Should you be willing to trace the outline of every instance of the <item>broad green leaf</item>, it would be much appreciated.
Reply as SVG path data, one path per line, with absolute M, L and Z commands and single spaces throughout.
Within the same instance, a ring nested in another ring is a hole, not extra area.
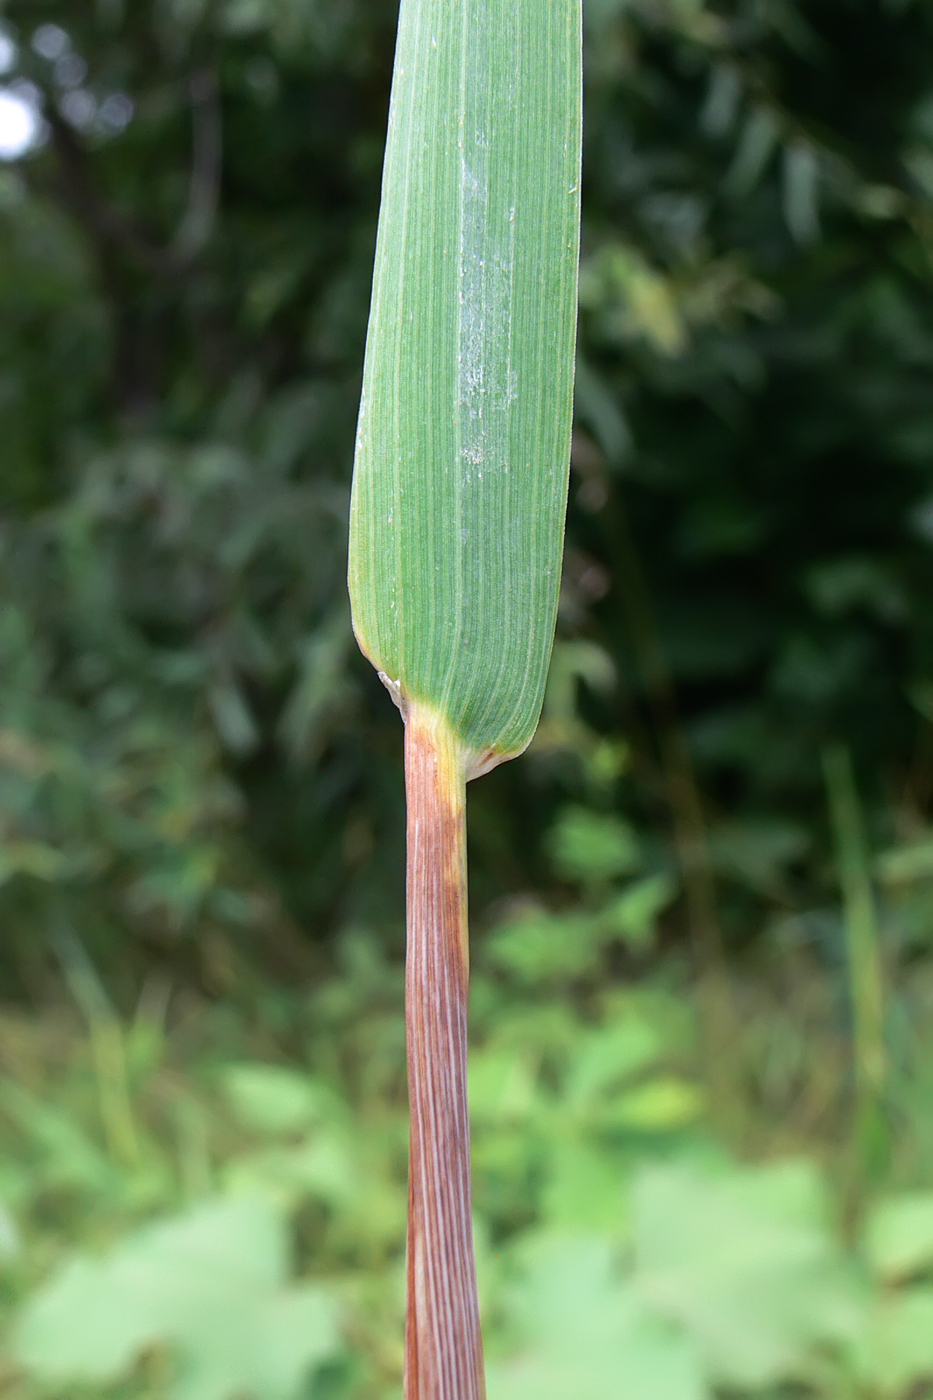
M 335 1304 L 320 1286 L 285 1287 L 287 1244 L 282 1214 L 260 1197 L 237 1197 L 205 1204 L 183 1216 L 145 1228 L 99 1259 L 75 1257 L 25 1307 L 14 1336 L 14 1354 L 30 1375 L 49 1385 L 114 1382 L 127 1372 L 143 1351 L 158 1343 L 171 1348 L 178 1366 L 170 1400 L 227 1400 L 247 1395 L 259 1400 L 292 1400 L 307 1373 L 340 1353 Z
M 260 1063 L 243 1063 L 226 1067 L 222 1077 L 223 1088 L 238 1119 L 245 1127 L 270 1136 L 298 1132 L 325 1115 L 334 1113 L 333 1096 L 307 1076 L 287 1067 Z
M 489 1047 L 471 1052 L 469 1063 L 469 1099 L 472 1118 L 478 1122 L 494 1125 L 528 1121 L 539 1107 L 535 1064 L 528 1054 L 512 1050 Z
M 685 1325 L 700 1349 L 710 1378 L 742 1389 L 808 1377 L 819 1344 L 845 1341 L 857 1332 L 860 1319 L 859 1298 L 827 1224 L 825 1196 L 815 1171 L 805 1163 L 788 1162 L 760 1168 L 735 1168 L 704 1172 L 685 1163 L 646 1170 L 636 1183 L 634 1201 L 637 1288 L 647 1307 Z
M 677 891 L 673 880 L 668 874 L 660 873 L 644 878 L 631 885 L 617 898 L 608 905 L 602 916 L 607 926 L 618 932 L 631 949 L 636 952 L 644 951 L 651 946 L 657 917 L 673 900 Z
M 580 1109 L 658 1061 L 665 1048 L 663 1036 L 650 1021 L 636 1013 L 630 1013 L 616 1023 L 595 1029 L 582 1038 L 566 1079 L 567 1101 Z
M 488 948 L 491 959 L 524 981 L 532 984 L 582 975 L 592 970 L 602 948 L 604 940 L 599 921 L 584 914 L 556 914 L 540 909 L 526 912 L 502 925 L 489 940 Z
M 565 808 L 549 837 L 550 853 L 560 872 L 570 878 L 585 882 L 605 880 L 634 871 L 642 861 L 636 836 L 631 827 L 617 817 L 600 815 L 582 807 Z
M 551 1228 L 596 1231 L 607 1237 L 623 1233 L 627 1224 L 627 1199 L 626 1184 L 618 1162 L 613 1154 L 593 1144 L 583 1132 L 574 1134 L 565 1129 L 552 1140 L 544 1165 L 541 1199 L 541 1219 Z
M 904 1396 L 921 1382 L 928 1383 L 918 1394 L 929 1394 L 929 1383 L 933 1376 L 933 1287 L 922 1285 L 881 1295 L 876 1300 L 869 1323 L 858 1335 L 854 1352 L 860 1378 L 867 1380 L 882 1395 Z
M 577 283 L 581 117 L 581 0 L 402 0 L 354 475 L 349 575 L 354 627 L 364 651 L 400 697 L 438 710 L 472 755 L 487 764 L 522 750 L 531 738 L 541 706 L 557 603 L 569 458 Z
M 661 1076 L 616 1098 L 603 1115 L 602 1122 L 608 1127 L 639 1132 L 663 1132 L 683 1127 L 697 1119 L 702 1112 L 704 1104 L 702 1095 L 696 1086 L 673 1076 Z
M 703 1400 L 708 1394 L 693 1345 L 680 1327 L 646 1313 L 628 1280 L 621 1276 L 606 1238 L 545 1236 L 524 1245 L 524 1267 L 511 1300 L 511 1323 L 522 1340 L 516 1354 L 507 1360 L 489 1363 L 487 1370 L 489 1400 L 565 1400 L 576 1395 L 591 1400 Z
M 876 1203 L 867 1220 L 864 1235 L 864 1248 L 874 1271 L 885 1281 L 898 1280 L 930 1269 L 933 1265 L 933 1192 L 910 1192 L 887 1198 Z

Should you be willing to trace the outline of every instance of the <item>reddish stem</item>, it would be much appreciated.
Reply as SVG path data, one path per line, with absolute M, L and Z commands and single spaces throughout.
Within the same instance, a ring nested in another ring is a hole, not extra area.
M 407 803 L 407 910 L 406 1019 L 410 1113 L 408 1286 L 404 1400 L 485 1400 L 471 1216 L 470 1146 L 466 1080 L 468 963 L 465 838 L 465 774 L 459 746 L 442 722 L 419 707 L 410 708 L 406 722 L 405 755 Z

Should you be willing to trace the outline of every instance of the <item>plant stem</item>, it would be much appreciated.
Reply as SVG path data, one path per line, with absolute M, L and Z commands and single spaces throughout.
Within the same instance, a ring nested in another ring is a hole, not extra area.
M 411 706 L 406 717 L 405 752 L 407 807 L 407 908 L 406 1023 L 410 1117 L 407 1323 L 404 1400 L 483 1400 L 485 1394 L 471 1218 L 470 1147 L 467 1095 L 467 1026 L 468 950 L 465 831 L 465 769 L 460 747 L 442 720 L 421 706 Z
M 887 1134 L 882 1111 L 886 1074 L 885 1005 L 880 932 L 871 881 L 869 857 L 862 814 L 849 750 L 840 744 L 824 749 L 823 762 L 844 912 L 853 1020 L 853 1053 L 856 1095 L 856 1135 L 863 1173 L 872 1176 L 882 1167 L 887 1151 Z

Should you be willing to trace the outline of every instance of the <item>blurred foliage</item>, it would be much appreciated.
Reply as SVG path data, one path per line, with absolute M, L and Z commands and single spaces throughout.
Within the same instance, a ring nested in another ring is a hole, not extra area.
M 541 727 L 529 753 L 471 788 L 470 850 L 475 939 L 472 1082 L 477 1225 L 491 1400 L 732 1397 L 921 1400 L 933 1387 L 933 609 L 933 5 L 924 0 L 586 0 L 587 110 L 580 349 L 570 511 L 558 633 Z M 400 1393 L 406 1143 L 401 973 L 404 832 L 399 718 L 350 636 L 344 581 L 346 514 L 396 14 L 389 0 L 8 0 L 0 5 L 0 89 L 42 113 L 36 148 L 0 165 L 0 955 L 0 1385 L 12 1400 L 67 1394 L 70 1400 L 396 1400 Z
M 0 1378 L 13 1400 L 83 1396 L 88 1400 L 340 1400 L 398 1400 L 401 1388 L 407 1128 L 401 974 L 370 934 L 344 940 L 341 969 L 306 996 L 266 991 L 248 1015 L 150 985 L 132 1020 L 117 1017 L 88 962 L 70 964 L 76 1002 L 84 1001 L 85 1032 L 71 1002 L 42 1019 L 8 1012 L 0 1019 L 0 1270 L 5 1326 Z M 492 1400 L 739 1397 L 906 1398 L 926 1394 L 933 1371 L 933 1190 L 903 1182 L 930 1178 L 932 1144 L 918 1150 L 930 1100 L 899 1104 L 901 1128 L 887 1179 L 848 1204 L 829 1189 L 847 1174 L 847 1084 L 824 1051 L 833 1029 L 762 1006 L 731 1048 L 748 1086 L 742 1100 L 743 1132 L 782 1131 L 780 1154 L 762 1166 L 740 1162 L 711 1130 L 692 1016 L 676 986 L 619 987 L 605 979 L 605 950 L 590 950 L 557 1000 L 550 975 L 535 985 L 482 956 L 474 974 L 471 1088 L 480 1287 Z M 927 1012 L 905 1031 L 906 1078 L 918 1083 L 932 1059 L 929 976 L 917 973 L 910 993 Z M 799 1057 L 778 1112 L 761 1087 L 796 1041 Z M 552 916 L 554 941 L 576 941 L 576 916 Z

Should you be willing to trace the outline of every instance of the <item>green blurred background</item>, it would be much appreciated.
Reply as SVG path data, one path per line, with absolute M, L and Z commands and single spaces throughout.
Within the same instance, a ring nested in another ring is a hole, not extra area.
M 470 790 L 475 1209 L 491 1400 L 920 1400 L 933 1394 L 933 7 L 926 0 L 586 0 L 587 102 L 579 364 L 566 565 L 545 715 L 532 749 Z M 398 714 L 352 643 L 345 586 L 346 516 L 396 18 L 393 0 L 5 0 L 0 16 L 0 1395 L 32 1400 L 398 1400 L 401 1394 L 406 1141 L 403 1018 L 403 798 Z

